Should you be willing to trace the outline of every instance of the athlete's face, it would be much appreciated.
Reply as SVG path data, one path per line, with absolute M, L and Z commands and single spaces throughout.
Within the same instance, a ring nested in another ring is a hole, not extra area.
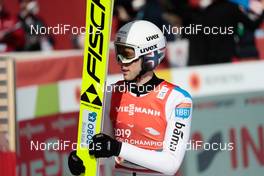
M 124 80 L 129 81 L 134 80 L 139 73 L 140 73 L 141 69 L 142 59 L 138 59 L 130 63 L 121 63 L 120 61 L 118 62 L 121 68 L 121 71 L 123 75 L 124 79 Z
M 141 69 L 141 67 L 142 59 L 134 59 L 135 57 L 135 53 L 134 49 L 130 47 L 124 46 L 120 45 L 122 46 L 118 46 L 117 51 L 117 56 L 118 64 L 120 65 L 121 69 L 121 71 L 125 80 L 130 81 L 136 78 L 136 76 L 140 73 Z M 123 58 L 118 58 L 121 57 Z

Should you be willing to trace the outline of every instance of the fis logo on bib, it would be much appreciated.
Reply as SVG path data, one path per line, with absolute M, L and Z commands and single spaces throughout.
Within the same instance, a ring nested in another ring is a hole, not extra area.
M 169 90 L 166 86 L 163 86 L 157 96 L 157 98 L 163 100 L 164 99 L 166 95 Z
M 183 103 L 178 105 L 177 105 L 175 109 L 175 116 L 179 118 L 186 119 L 190 117 L 191 113 L 191 103 Z

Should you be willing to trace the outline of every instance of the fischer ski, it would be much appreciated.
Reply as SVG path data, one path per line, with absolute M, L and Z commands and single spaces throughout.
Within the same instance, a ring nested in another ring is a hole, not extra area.
M 109 47 L 111 31 L 111 27 L 113 8 L 113 0 L 86 0 L 86 34 L 85 39 L 84 54 L 82 78 L 81 98 L 80 103 L 80 108 L 78 130 L 78 143 L 77 154 L 82 160 L 86 169 L 84 176 L 95 176 L 99 175 L 99 168 L 98 170 L 99 162 L 95 158 L 89 155 L 89 145 L 93 136 L 101 131 L 101 124 L 103 117 L 103 106 L 105 97 L 104 95 L 104 91 L 106 80 L 109 51 Z

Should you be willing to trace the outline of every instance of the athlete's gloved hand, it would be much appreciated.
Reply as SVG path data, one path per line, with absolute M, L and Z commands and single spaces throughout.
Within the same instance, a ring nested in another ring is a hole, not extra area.
M 83 161 L 77 156 L 76 151 L 77 150 L 75 150 L 71 152 L 68 158 L 68 166 L 70 170 L 70 172 L 74 175 L 79 175 L 85 172 L 85 168 L 83 164 Z
M 116 140 L 105 134 L 101 133 L 94 135 L 92 139 L 92 142 L 89 147 L 89 153 L 90 155 L 94 155 L 96 158 L 109 157 L 113 156 L 117 156 L 121 153 L 120 152 L 122 145 L 122 143 Z

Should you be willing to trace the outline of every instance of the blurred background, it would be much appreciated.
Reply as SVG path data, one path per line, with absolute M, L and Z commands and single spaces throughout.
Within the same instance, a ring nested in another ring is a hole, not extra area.
M 152 21 L 163 31 L 168 43 L 166 58 L 156 71 L 159 76 L 188 90 L 193 97 L 194 105 L 192 128 L 190 139 L 192 148 L 188 150 L 178 176 L 245 175 L 259 176 L 264 170 L 264 52 L 264 4 L 263 0 L 115 0 L 109 58 L 108 85 L 122 78 L 115 57 L 113 42 L 115 34 L 122 25 L 132 20 L 141 19 Z M 0 0 L 0 175 L 39 176 L 70 175 L 67 165 L 67 158 L 73 143 L 77 140 L 78 117 L 81 81 L 83 52 L 83 28 L 85 24 L 85 1 L 64 0 Z M 177 30 L 183 27 L 188 28 L 197 25 L 221 28 L 224 34 L 227 27 L 232 27 L 232 35 L 218 35 L 199 33 L 195 34 L 181 33 Z M 60 146 L 65 141 L 70 141 L 69 146 L 55 150 L 31 150 L 31 144 L 38 141 L 40 143 L 50 143 Z M 111 175 L 113 162 L 100 166 L 100 175 L 105 176 Z M 216 150 L 209 147 L 214 143 L 220 144 Z

